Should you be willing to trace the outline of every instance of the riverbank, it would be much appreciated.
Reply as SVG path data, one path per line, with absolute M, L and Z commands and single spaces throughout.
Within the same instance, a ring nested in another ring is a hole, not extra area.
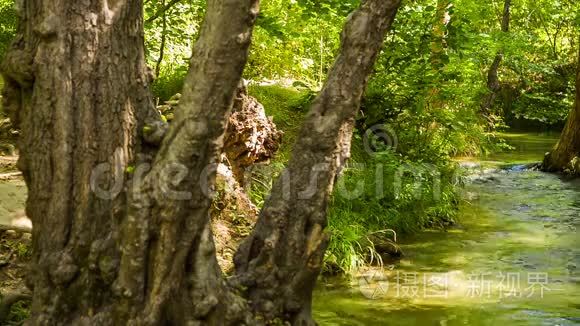
M 429 230 L 401 240 L 401 246 L 407 255 L 402 260 L 384 268 L 369 269 L 359 277 L 349 281 L 333 279 L 320 286 L 314 300 L 317 319 L 322 325 L 577 325 L 580 321 L 580 276 L 578 269 L 580 262 L 580 252 L 577 245 L 580 210 L 578 202 L 580 183 L 563 179 L 556 175 L 522 169 L 518 164 L 542 160 L 544 151 L 552 146 L 555 138 L 541 135 L 515 135 L 510 138 L 514 146 L 521 146 L 512 153 L 495 154 L 480 159 L 471 174 L 480 174 L 465 186 L 457 227 L 445 231 Z

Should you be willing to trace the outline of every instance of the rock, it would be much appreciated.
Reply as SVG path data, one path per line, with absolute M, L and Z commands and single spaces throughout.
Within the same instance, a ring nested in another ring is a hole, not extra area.
M 466 169 L 476 169 L 481 167 L 481 163 L 477 162 L 465 161 L 463 161 L 459 163 L 459 165 L 460 167 Z
M 373 245 L 378 254 L 385 260 L 389 258 L 400 258 L 404 255 L 399 245 L 398 245 L 386 235 L 382 233 L 375 233 L 368 236 L 369 241 L 372 242 Z

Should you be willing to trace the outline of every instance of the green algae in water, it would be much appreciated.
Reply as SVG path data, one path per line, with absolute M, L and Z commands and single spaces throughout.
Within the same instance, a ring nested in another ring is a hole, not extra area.
M 524 163 L 539 162 L 543 160 L 545 153 L 551 150 L 559 140 L 559 134 L 553 133 L 532 134 L 530 133 L 499 133 L 498 136 L 506 141 L 506 143 L 513 147 L 513 149 L 491 154 L 481 158 L 481 160 L 503 162 L 508 164 L 519 163 Z
M 461 206 L 461 224 L 450 232 L 438 231 L 426 231 L 405 240 L 402 246 L 406 255 L 402 261 L 383 269 L 368 269 L 362 278 L 354 278 L 350 283 L 335 279 L 323 280 L 314 297 L 314 316 L 321 325 L 580 325 L 580 250 L 578 246 L 580 219 L 580 182 L 566 181 L 555 175 L 532 171 L 494 171 L 489 181 L 471 183 L 464 191 L 475 199 Z M 555 138 L 512 136 L 522 144 L 527 144 L 523 152 L 516 155 L 499 154 L 493 158 L 505 162 L 528 162 L 541 160 L 542 152 L 553 145 Z M 404 288 L 414 290 L 416 295 L 401 295 Z M 430 282 L 434 276 L 447 281 L 442 283 Z M 411 277 L 412 282 L 405 278 L 404 274 Z

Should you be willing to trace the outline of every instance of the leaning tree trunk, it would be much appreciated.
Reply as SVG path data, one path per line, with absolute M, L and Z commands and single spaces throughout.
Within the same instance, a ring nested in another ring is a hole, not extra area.
M 558 143 L 552 151 L 546 155 L 543 164 L 543 168 L 548 171 L 567 171 L 572 174 L 576 175 L 580 174 L 580 159 L 578 158 L 580 155 L 580 47 L 579 45 L 578 61 L 576 75 L 576 94 L 574 106 L 570 114 L 560 139 Z
M 203 27 L 194 51 L 179 107 L 169 128 L 154 109 L 148 88 L 151 78 L 144 61 L 142 0 L 24 0 L 20 10 L 21 20 L 18 35 L 2 67 L 7 81 L 4 94 L 13 122 L 21 128 L 19 168 L 23 171 L 30 192 L 26 210 L 33 223 L 33 255 L 28 284 L 34 292 L 30 325 L 221 325 L 260 324 L 274 320 L 313 325 L 310 308 L 312 293 L 326 247 L 326 210 L 335 177 L 348 156 L 354 118 L 367 80 L 385 34 L 393 20 L 401 0 L 367 0 L 351 15 L 344 30 L 342 51 L 307 120 L 286 173 L 276 186 L 262 213 L 256 229 L 236 257 L 238 269 L 235 280 L 225 280 L 217 263 L 209 216 L 211 200 L 207 193 L 214 183 L 216 166 L 222 151 L 224 129 L 243 70 L 258 9 L 258 0 L 209 0 Z
M 368 0 L 363 2 L 360 9 L 351 15 L 343 31 L 341 52 L 329 74 L 326 84 L 314 102 L 304 124 L 288 165 L 274 185 L 272 192 L 265 204 L 254 231 L 240 248 L 235 258 L 237 280 L 246 290 L 253 308 L 268 319 L 281 316 L 295 325 L 311 324 L 311 296 L 323 262 L 323 258 L 328 242 L 328 235 L 324 232 L 327 225 L 327 208 L 336 177 L 350 155 L 350 143 L 355 119 L 367 81 L 386 34 L 393 21 L 401 0 Z
M 489 119 L 493 105 L 501 89 L 500 80 L 499 82 L 498 73 L 499 67 L 503 59 L 503 50 L 500 50 L 496 55 L 492 64 L 488 72 L 487 82 L 488 94 L 486 94 L 480 106 L 480 112 L 484 118 Z M 510 15 L 511 7 L 511 0 L 505 0 L 504 5 L 501 28 L 502 33 L 505 34 L 509 33 L 510 22 L 511 14 Z

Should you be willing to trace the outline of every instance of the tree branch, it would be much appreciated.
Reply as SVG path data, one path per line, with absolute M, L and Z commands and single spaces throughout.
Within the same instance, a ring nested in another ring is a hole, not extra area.
M 146 20 L 145 19 L 145 24 L 149 24 L 153 22 L 157 19 L 163 15 L 175 5 L 181 1 L 182 0 L 171 0 L 171 1 L 157 11 L 150 17 Z
M 170 316 L 174 324 L 187 324 L 196 320 L 203 320 L 210 324 L 236 324 L 239 320 L 227 320 L 249 314 L 243 303 L 237 303 L 235 296 L 228 290 L 217 263 L 214 244 L 210 229 L 209 208 L 212 202 L 208 193 L 215 181 L 215 170 L 211 168 L 217 163 L 222 150 L 225 127 L 247 58 L 253 28 L 258 12 L 258 0 L 210 0 L 199 39 L 194 48 L 193 55 L 178 109 L 145 181 L 130 193 L 127 219 L 122 227 L 125 241 L 118 283 L 121 293 L 131 293 L 124 304 L 131 309 L 141 310 L 140 304 L 144 301 L 147 314 L 139 317 L 137 324 L 156 324 L 164 317 L 164 308 L 169 302 L 175 312 Z M 173 169 L 182 175 L 178 178 L 168 181 L 167 171 Z M 162 187 L 171 188 L 170 192 Z

